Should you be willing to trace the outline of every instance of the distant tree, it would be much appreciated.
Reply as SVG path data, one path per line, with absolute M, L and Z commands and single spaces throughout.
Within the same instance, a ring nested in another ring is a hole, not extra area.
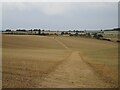
M 87 33 L 87 30 L 84 30 L 85 33 Z
M 96 38 L 97 38 L 97 33 L 93 33 L 93 37 Z
M 75 36 L 78 36 L 78 32 L 77 33 L 76 31 Z
M 78 33 L 79 31 L 78 30 L 74 31 Z
M 103 38 L 103 35 L 99 34 L 98 35 L 99 38 Z
M 68 32 L 63 33 L 66 34 L 68 34 Z
M 112 30 L 116 31 L 120 31 L 120 28 L 115 28 Z
M 74 36 L 74 35 L 70 33 L 69 36 Z
M 6 29 L 6 32 L 11 32 L 11 30 L 10 29 Z
M 43 28 L 42 32 L 43 34 L 45 30 Z
M 91 34 L 90 33 L 86 33 L 87 37 L 91 37 Z
M 102 39 L 103 37 L 103 35 L 95 33 L 93 34 L 94 36 L 93 37 L 97 39 Z
M 104 30 L 101 29 L 101 33 L 104 33 Z
M 68 31 L 71 32 L 71 30 Z
M 39 31 L 39 29 L 35 29 L 32 31 Z
M 39 34 L 38 32 L 39 36 L 41 34 L 41 30 L 39 28 Z
M 65 32 L 61 32 L 61 35 L 65 34 L 63 33 Z
M 76 30 L 73 30 L 73 32 L 76 32 Z
M 31 29 L 27 31 L 32 31 L 32 29 Z
M 24 29 L 18 29 L 15 31 L 26 32 L 26 30 Z
M 83 33 L 86 31 L 81 31 Z

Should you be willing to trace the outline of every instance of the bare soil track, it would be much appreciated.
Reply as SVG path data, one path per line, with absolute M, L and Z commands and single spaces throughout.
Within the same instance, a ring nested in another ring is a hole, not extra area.
M 40 83 L 40 87 L 46 88 L 47 87 L 55 88 L 54 87 L 60 88 L 61 87 L 66 88 L 73 87 L 82 88 L 89 87 L 87 88 L 93 87 L 91 88 L 95 87 L 93 88 L 100 87 L 109 87 L 108 85 L 99 78 L 96 75 L 90 66 L 87 65 L 82 59 L 80 55 L 79 51 L 73 51 L 64 44 L 58 40 L 56 39 L 57 42 L 63 46 L 66 50 L 71 51 L 71 53 L 68 58 L 65 59 L 55 70 L 45 77 L 45 79 Z

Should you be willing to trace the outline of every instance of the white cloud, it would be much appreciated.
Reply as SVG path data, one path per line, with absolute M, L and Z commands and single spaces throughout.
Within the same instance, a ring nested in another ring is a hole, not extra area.
M 45 2 L 41 3 L 43 2 L 39 3 L 35 3 L 23 2 L 12 2 L 14 3 L 10 2 L 5 3 L 7 2 L 5 2 L 4 5 L 7 9 L 11 9 L 12 10 L 16 9 L 21 10 L 27 10 L 28 11 L 32 9 L 32 10 L 36 10 L 37 8 L 37 10 L 42 12 L 43 13 L 47 15 L 59 15 L 65 13 L 71 9 L 70 6 L 71 8 L 72 3 L 60 3 L 46 2 L 48 3 Z
M 20 10 L 24 10 L 28 9 L 28 7 L 27 3 L 23 2 L 3 2 L 3 7 L 4 7 L 9 10 L 9 9 L 12 10 L 16 9 Z
M 70 10 L 70 8 L 71 4 L 69 2 L 68 4 L 64 3 L 47 3 L 45 4 L 41 4 L 41 6 L 39 8 L 42 12 L 48 15 L 59 15 L 65 13 Z
M 70 3 L 58 2 L 37 2 L 39 3 L 33 2 L 34 3 L 30 2 L 32 3 L 28 2 L 6 2 L 5 1 L 4 6 L 8 9 L 14 10 L 15 9 L 28 11 L 31 10 L 35 11 L 33 10 L 37 10 L 47 15 L 61 15 L 68 12 L 73 9 L 74 5 L 72 1 L 71 3 L 69 2 Z M 84 8 L 86 6 L 93 9 L 94 8 L 109 7 L 109 6 L 111 7 L 110 3 L 108 4 L 103 2 L 103 3 L 98 4 L 97 2 L 97 5 L 95 1 L 93 5 L 93 2 L 92 3 L 92 4 L 91 4 L 87 2 L 85 3 L 81 3 L 79 7 Z M 77 6 L 77 3 L 76 4 Z
M 85 3 L 75 3 L 71 2 L 67 3 L 53 2 L 16 2 L 17 3 L 11 2 L 8 3 L 4 3 L 4 9 L 3 7 L 4 13 L 4 28 L 7 27 L 24 27 L 28 28 L 32 27 L 51 28 L 65 28 L 69 27 L 74 28 L 78 28 L 79 25 L 83 27 L 84 28 L 99 28 L 112 27 L 116 26 L 117 20 L 116 22 L 117 16 L 117 3 L 108 3 L 108 4 L 103 2 L 103 3 L 94 2 L 90 3 L 89 2 Z M 96 26 L 100 25 L 99 26 L 99 27 Z

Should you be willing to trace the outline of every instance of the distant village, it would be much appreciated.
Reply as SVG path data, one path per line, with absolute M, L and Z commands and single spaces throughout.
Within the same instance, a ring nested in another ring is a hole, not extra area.
M 115 29 L 101 30 L 83 30 L 85 31 L 79 30 L 75 30 L 61 31 L 44 30 L 38 29 L 32 29 L 28 30 L 24 29 L 19 29 L 15 30 L 7 29 L 4 31 L 2 31 L 3 34 L 7 34 L 18 35 L 41 35 L 46 36 L 50 35 L 48 36 L 54 36 L 52 35 L 57 36 L 78 36 L 83 37 L 94 38 L 102 40 L 113 41 L 115 41 L 120 42 L 120 38 L 119 40 L 120 34 L 119 35 L 120 28 L 113 28 Z

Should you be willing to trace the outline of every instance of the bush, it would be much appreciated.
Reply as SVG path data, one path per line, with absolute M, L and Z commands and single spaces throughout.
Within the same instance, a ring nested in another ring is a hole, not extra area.
M 120 42 L 120 40 L 117 40 L 117 42 Z
M 68 35 L 71 36 L 75 36 L 72 34 Z
M 110 39 L 104 38 L 101 40 L 112 41 Z

